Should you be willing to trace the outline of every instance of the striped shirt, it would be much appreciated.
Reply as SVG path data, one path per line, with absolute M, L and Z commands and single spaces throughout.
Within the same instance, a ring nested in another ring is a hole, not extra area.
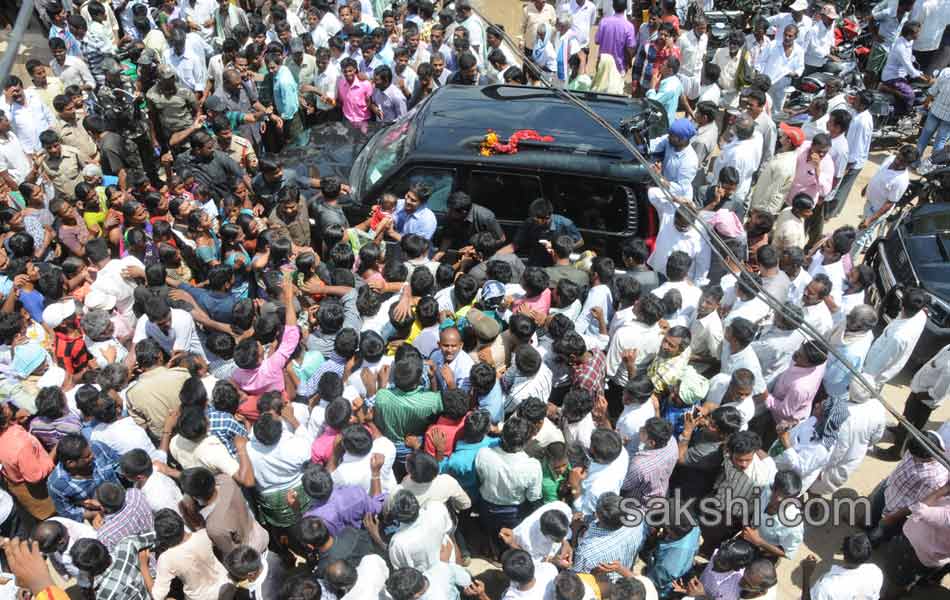
M 98 539 L 111 551 L 124 539 L 130 536 L 142 534 L 154 530 L 154 522 L 151 508 L 141 490 L 133 488 L 126 491 L 124 506 L 118 512 L 104 516 L 104 523 L 98 530 Z
M 651 497 L 666 497 L 670 478 L 678 459 L 678 447 L 676 439 L 671 436 L 666 445 L 660 448 L 640 450 L 630 458 L 627 474 L 621 487 L 621 493 L 624 497 L 636 499 L 642 506 Z
M 936 460 L 929 460 L 925 462 L 920 462 L 908 452 L 897 467 L 886 480 L 884 516 L 904 508 L 908 508 L 912 504 L 919 501 L 948 482 L 948 470 Z
M 71 337 L 66 335 L 56 330 L 53 348 L 55 358 L 60 362 L 67 373 L 74 373 L 85 368 L 91 357 L 86 348 L 83 335 L 78 335 Z
M 105 76 L 101 66 L 105 56 L 99 48 L 98 44 L 90 39 L 88 35 L 78 42 L 82 52 L 82 56 L 89 68 L 99 86 L 104 85 L 105 81 Z
M 96 600 L 151 600 L 152 596 L 146 586 L 140 570 L 139 552 L 144 549 L 152 549 L 156 545 L 157 537 L 153 530 L 141 535 L 126 537 L 111 552 L 112 562 L 105 572 L 95 578 L 94 583 Z
M 744 470 L 739 470 L 733 463 L 730 456 L 725 456 L 723 463 L 723 470 L 715 484 L 717 500 L 724 506 L 733 506 L 741 509 L 740 503 L 727 503 L 727 490 L 731 490 L 731 499 L 743 499 L 749 503 L 758 496 L 762 489 L 770 487 L 777 470 L 773 458 L 760 458 L 756 453 L 753 457 L 752 463 Z
M 643 541 L 643 523 L 632 527 L 622 526 L 614 531 L 601 526 L 599 522 L 594 522 L 580 539 L 574 555 L 574 559 L 571 570 L 578 573 L 589 573 L 599 565 L 615 561 L 628 568 L 632 568 L 634 564 Z M 614 581 L 620 577 L 618 573 L 608 573 L 609 580 Z
M 233 441 L 236 436 L 248 437 L 247 429 L 230 413 L 222 411 L 209 407 L 207 411 L 209 422 L 209 433 L 213 435 L 219 439 L 233 457 L 237 457 L 237 451 Z

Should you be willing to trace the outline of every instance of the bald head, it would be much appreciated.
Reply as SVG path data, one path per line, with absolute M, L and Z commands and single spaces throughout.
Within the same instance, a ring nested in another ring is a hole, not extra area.
M 749 139 L 753 136 L 755 129 L 755 122 L 750 116 L 743 114 L 737 118 L 735 125 L 735 131 L 738 138 L 744 140 Z
M 59 521 L 47 520 L 38 524 L 34 529 L 32 533 L 31 538 L 39 544 L 41 552 L 48 553 L 64 550 L 69 540 L 68 531 Z
M 223 72 L 222 81 L 226 87 L 232 90 L 237 89 L 241 84 L 241 74 L 235 69 L 228 69 Z
M 357 580 L 357 572 L 355 568 L 344 560 L 339 560 L 330 564 L 327 569 L 325 577 L 330 584 L 340 592 L 344 594 L 349 591 L 355 584 Z
M 870 306 L 865 304 L 861 304 L 851 309 L 846 318 L 846 330 L 850 332 L 866 332 L 871 330 L 876 326 L 878 318 L 876 310 Z
M 772 562 L 764 558 L 760 558 L 751 563 L 746 569 L 740 583 L 740 588 L 744 591 L 752 592 L 761 594 L 765 592 L 776 585 L 777 579 L 775 568 Z

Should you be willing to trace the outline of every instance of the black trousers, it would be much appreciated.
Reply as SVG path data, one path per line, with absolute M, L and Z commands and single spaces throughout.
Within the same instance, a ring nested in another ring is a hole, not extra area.
M 911 393 L 906 401 L 903 416 L 918 429 L 922 430 L 927 424 L 934 409 L 924 404 L 923 400 L 929 398 L 926 392 Z M 907 429 L 898 424 L 898 429 L 895 435 L 895 448 L 902 448 L 908 436 Z

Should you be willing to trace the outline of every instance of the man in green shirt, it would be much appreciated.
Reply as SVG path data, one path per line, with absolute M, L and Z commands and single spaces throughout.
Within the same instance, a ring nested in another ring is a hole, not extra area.
M 571 468 L 568 460 L 566 444 L 562 442 L 553 442 L 546 447 L 544 459 L 542 463 L 542 498 L 543 504 L 559 500 L 558 491 L 570 472 Z
M 405 443 L 406 436 L 424 436 L 429 425 L 434 422 L 443 409 L 441 393 L 424 390 L 420 387 L 424 366 L 422 360 L 413 356 L 395 362 L 392 368 L 394 387 L 383 388 L 377 392 L 374 407 L 374 420 L 380 431 L 397 447 L 396 465 L 403 466 L 405 457 L 411 452 Z M 380 373 L 380 380 L 385 382 L 389 369 L 384 366 Z

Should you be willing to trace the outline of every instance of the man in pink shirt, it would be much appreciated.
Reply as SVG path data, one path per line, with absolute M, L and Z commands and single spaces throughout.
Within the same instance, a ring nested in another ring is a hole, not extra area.
M 374 87 L 371 81 L 362 80 L 357 77 L 358 67 L 356 61 L 350 58 L 344 58 L 340 64 L 343 77 L 338 79 L 337 88 L 337 98 L 340 103 L 343 115 L 351 124 L 361 126 L 370 120 L 372 114 L 371 103 Z
M 351 405 L 349 401 L 341 397 L 331 400 L 326 408 L 324 425 L 322 433 L 313 442 L 311 448 L 311 461 L 316 464 L 327 465 L 333 458 L 336 437 L 351 423 L 353 415 Z
M 824 376 L 827 354 L 815 343 L 810 341 L 805 343 L 793 354 L 792 363 L 775 381 L 772 392 L 768 396 L 765 403 L 770 413 L 763 415 L 764 419 L 754 419 L 752 425 L 760 421 L 766 422 L 755 429 L 763 437 L 763 445 L 767 447 L 776 437 L 776 429 L 787 430 L 809 417 L 813 401 Z
M 826 134 L 817 134 L 812 141 L 803 143 L 797 151 L 796 169 L 792 184 L 786 196 L 786 204 L 790 205 L 791 199 L 800 193 L 807 193 L 818 205 L 831 190 L 835 173 L 834 162 L 830 154 L 831 144 L 830 137 Z
M 885 586 L 886 592 L 881 598 L 893 598 L 905 595 L 918 580 L 936 574 L 950 562 L 950 494 L 950 483 L 939 488 L 921 500 L 909 506 L 910 514 L 903 526 L 902 534 L 890 541 L 886 551 L 885 572 L 888 575 Z
M 795 174 L 790 188 L 786 196 L 786 205 L 790 205 L 793 198 L 801 193 L 807 194 L 816 202 L 813 216 L 809 218 L 805 225 L 808 236 L 808 246 L 814 244 L 822 235 L 824 220 L 823 200 L 832 190 L 836 168 L 831 153 L 831 138 L 826 134 L 818 134 L 809 142 L 803 143 L 797 151 Z
M 234 360 L 238 367 L 232 374 L 232 381 L 248 395 L 259 395 L 269 391 L 285 392 L 285 384 L 283 371 L 300 340 L 300 331 L 296 324 L 297 317 L 294 305 L 294 286 L 290 283 L 289 275 L 285 275 L 283 286 L 283 300 L 285 308 L 285 325 L 278 348 L 265 357 L 262 345 L 255 339 L 247 339 L 237 345 L 234 352 Z

